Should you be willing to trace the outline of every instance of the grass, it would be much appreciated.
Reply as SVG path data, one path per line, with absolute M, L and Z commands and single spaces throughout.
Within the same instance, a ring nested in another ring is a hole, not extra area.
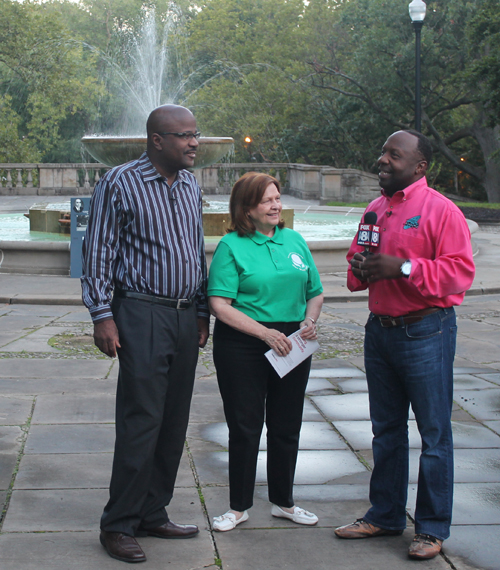
M 500 209 L 500 203 L 496 203 L 476 202 L 455 202 L 456 205 L 460 207 L 482 208 L 493 209 L 498 210 L 496 209 Z
M 354 207 L 365 208 L 368 206 L 369 202 L 348 203 L 342 202 L 337 202 L 333 201 L 327 203 L 327 206 L 348 207 Z
M 94 344 L 92 334 L 82 331 L 78 333 L 70 332 L 60 333 L 50 338 L 48 341 L 49 346 L 55 348 L 68 355 L 83 355 L 101 358 L 105 357 Z

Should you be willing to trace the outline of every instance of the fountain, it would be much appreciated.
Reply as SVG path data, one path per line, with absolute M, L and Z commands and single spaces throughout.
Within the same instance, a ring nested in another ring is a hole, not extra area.
M 133 82 L 114 63 L 109 62 L 117 71 L 129 91 L 133 104 L 127 105 L 132 116 L 122 122 L 133 130 L 143 129 L 150 111 L 163 103 L 169 102 L 185 104 L 189 98 L 188 85 L 191 74 L 185 80 L 165 73 L 173 67 L 168 56 L 168 41 L 174 20 L 167 22 L 161 48 L 158 52 L 154 11 L 148 11 L 145 16 L 144 25 L 139 38 L 132 38 L 131 58 L 137 67 L 137 76 Z M 46 242 L 17 241 L 3 241 L 0 236 L 0 272 L 52 274 L 69 274 L 69 242 L 50 241 Z M 83 145 L 96 160 L 108 166 L 114 166 L 138 158 L 146 148 L 146 139 L 143 134 L 138 136 L 87 136 L 82 139 Z M 310 246 L 320 271 L 331 271 L 345 266 L 345 251 L 351 239 L 342 239 L 338 241 L 310 241 Z M 194 169 L 216 163 L 232 149 L 233 139 L 228 137 L 201 137 Z M 229 221 L 228 212 L 205 213 L 204 224 L 207 236 L 222 236 Z M 209 237 L 206 244 L 207 258 L 209 262 L 218 241 Z M 293 227 L 294 210 L 290 209 L 282 211 L 288 227 Z M 219 217 L 216 226 L 212 226 L 214 216 Z M 46 208 L 49 218 L 52 214 L 50 208 Z
M 172 50 L 171 39 L 175 39 L 177 17 L 170 17 L 165 24 L 161 48 L 157 48 L 157 29 L 154 9 L 145 12 L 144 22 L 138 37 L 133 37 L 129 42 L 129 52 L 136 71 L 136 79 L 129 80 L 126 73 L 114 64 L 112 64 L 128 89 L 131 102 L 127 107 L 129 114 L 125 124 L 141 123 L 139 128 L 144 129 L 148 115 L 155 108 L 164 103 L 178 103 L 184 89 L 192 73 L 187 75 L 187 79 L 182 79 L 179 75 L 178 67 L 173 66 L 169 55 Z M 94 158 L 103 164 L 113 167 L 139 158 L 146 149 L 148 139 L 144 136 L 100 136 L 94 135 L 81 138 L 84 147 Z M 230 137 L 200 137 L 193 169 L 199 169 L 215 163 L 230 153 L 234 146 L 234 140 Z M 227 215 L 213 214 L 208 217 L 204 215 L 204 226 L 208 236 L 222 235 L 227 227 Z
M 142 27 L 137 35 L 128 39 L 126 52 L 134 69 L 133 76 L 107 57 L 106 60 L 124 85 L 127 96 L 126 114 L 122 121 L 127 131 L 144 131 L 147 118 L 153 109 L 163 104 L 170 103 L 186 105 L 189 97 L 203 85 L 192 85 L 202 68 L 189 71 L 189 55 L 185 56 L 186 46 L 178 39 L 183 37 L 182 28 L 182 16 L 172 4 L 168 17 L 163 26 L 163 36 L 160 43 L 158 39 L 158 28 L 154 9 L 145 9 Z M 107 166 L 116 166 L 138 158 L 146 149 L 147 138 L 143 135 L 131 135 L 127 133 L 123 136 L 86 136 L 81 139 L 86 150 L 97 160 Z M 235 141 L 230 137 L 200 137 L 194 168 L 196 169 L 211 165 L 230 153 Z
M 107 166 L 116 166 L 138 158 L 146 150 L 147 138 L 143 136 L 125 136 L 121 137 L 107 136 L 86 136 L 81 139 L 84 146 L 89 153 L 97 160 Z M 194 165 L 195 169 L 205 167 L 217 162 L 232 151 L 234 140 L 230 137 L 200 137 Z

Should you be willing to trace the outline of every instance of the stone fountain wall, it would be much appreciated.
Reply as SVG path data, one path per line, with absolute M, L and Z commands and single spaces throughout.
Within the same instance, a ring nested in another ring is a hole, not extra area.
M 244 173 L 250 171 L 267 172 L 279 179 L 284 192 L 301 199 L 310 200 L 319 200 L 322 205 L 330 201 L 357 202 L 370 201 L 378 196 L 379 190 L 377 175 L 353 169 L 337 169 L 332 167 L 282 163 L 229 163 L 214 165 L 193 171 L 206 195 L 214 195 L 229 194 L 234 182 Z M 64 196 L 91 195 L 94 187 L 100 176 L 109 168 L 99 163 L 76 163 L 72 164 L 0 164 L 0 195 L 29 195 L 33 196 L 56 195 Z

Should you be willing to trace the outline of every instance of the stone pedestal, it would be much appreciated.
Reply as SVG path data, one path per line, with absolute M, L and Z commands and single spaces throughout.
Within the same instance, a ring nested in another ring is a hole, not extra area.
M 36 207 L 29 209 L 30 231 L 34 231 L 54 233 L 61 233 L 61 225 L 58 221 L 63 218 L 68 212 L 67 210 L 62 210 L 50 209 L 38 206 Z
M 220 236 L 224 236 L 230 224 L 230 217 L 229 213 L 223 213 L 217 212 L 215 213 L 203 213 L 203 223 L 204 235 L 208 237 Z M 294 209 L 283 209 L 281 216 L 284 220 L 287 228 L 293 229 L 294 219 Z
M 74 164 L 47 164 L 38 164 L 39 172 L 39 194 L 44 195 L 51 194 L 72 195 L 76 194 L 79 185 L 77 169 Z

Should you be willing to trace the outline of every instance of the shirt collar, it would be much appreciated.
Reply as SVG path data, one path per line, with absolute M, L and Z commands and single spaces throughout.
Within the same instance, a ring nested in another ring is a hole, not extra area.
M 274 235 L 271 237 L 265 236 L 265 235 L 257 231 L 252 235 L 249 236 L 255 244 L 261 245 L 269 241 L 281 245 L 283 244 L 283 236 L 281 230 L 276 225 Z
M 154 180 L 159 179 L 166 182 L 165 177 L 160 174 L 151 162 L 148 156 L 146 150 L 141 156 L 138 161 L 139 165 L 138 167 L 141 172 L 144 181 L 149 182 Z M 183 170 L 179 170 L 177 174 L 176 182 L 186 182 L 187 178 L 186 177 L 187 171 Z
M 391 197 L 385 194 L 384 189 L 381 189 L 381 194 L 385 197 L 390 201 L 392 199 L 396 197 L 408 200 L 416 193 L 420 190 L 427 187 L 427 181 L 425 176 L 403 189 L 397 192 Z

